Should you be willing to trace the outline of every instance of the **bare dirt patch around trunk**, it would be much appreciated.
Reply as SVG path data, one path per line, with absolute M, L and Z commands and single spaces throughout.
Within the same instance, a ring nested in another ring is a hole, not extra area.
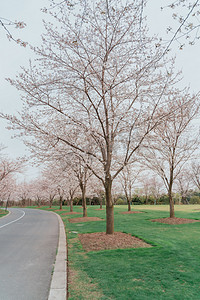
M 150 221 L 155 222 L 156 222 L 168 224 L 175 225 L 184 224 L 191 223 L 200 222 L 200 220 L 188 219 L 183 218 L 179 218 L 175 217 L 173 218 L 167 217 L 169 218 L 154 219 Z
M 133 214 L 142 213 L 144 212 L 136 211 L 127 211 L 125 212 L 121 212 L 121 214 Z
M 62 215 L 72 215 L 83 214 L 80 212 L 69 212 L 65 213 L 62 213 Z
M 107 234 L 103 232 L 98 232 L 100 233 L 78 234 L 81 243 L 83 247 L 86 251 L 96 251 L 112 249 L 136 248 L 143 247 L 141 248 L 152 247 L 150 244 L 148 244 L 140 239 L 133 236 L 132 235 L 120 232 L 116 232 L 113 234 Z
M 92 221 L 103 221 L 105 220 L 97 217 L 80 217 L 78 218 L 69 219 L 67 220 L 71 223 L 89 222 Z

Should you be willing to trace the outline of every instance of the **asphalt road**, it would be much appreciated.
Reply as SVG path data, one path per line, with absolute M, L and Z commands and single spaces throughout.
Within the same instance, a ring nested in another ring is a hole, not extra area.
M 57 216 L 50 212 L 40 210 L 15 208 L 10 208 L 11 213 L 8 217 L 0 218 L 0 300 L 47 300 L 51 281 L 51 276 L 56 255 L 56 251 L 58 243 L 58 233 L 59 229 Z

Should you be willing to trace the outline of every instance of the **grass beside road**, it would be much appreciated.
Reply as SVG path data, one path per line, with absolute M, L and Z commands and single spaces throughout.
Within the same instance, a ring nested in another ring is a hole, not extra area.
M 126 206 L 115 206 L 115 231 L 120 231 L 134 235 L 154 245 L 152 248 L 124 249 L 110 250 L 86 253 L 83 249 L 78 237 L 78 233 L 88 233 L 105 231 L 105 221 L 97 222 L 75 223 L 69 223 L 67 218 L 75 218 L 80 215 L 69 216 L 61 214 L 69 211 L 69 207 L 64 207 L 63 211 L 55 211 L 61 215 L 65 224 L 68 241 L 68 249 L 70 273 L 69 292 L 69 300 L 94 299 L 118 299 L 153 300 L 157 299 L 168 300 L 172 299 L 181 300 L 200 299 L 200 223 L 194 223 L 178 225 L 171 225 L 152 222 L 150 220 L 169 216 L 169 206 L 135 206 L 133 210 L 139 210 L 145 212 L 142 214 L 136 214 L 124 215 L 119 213 L 127 210 Z M 175 206 L 176 217 L 196 219 L 200 219 L 200 206 L 196 205 L 189 205 L 187 206 Z M 88 208 L 88 217 L 95 217 L 105 218 L 105 211 L 96 211 L 97 206 Z M 81 208 L 75 207 L 74 211 L 81 212 Z
M 3 209 L 0 209 L 0 217 L 2 217 L 8 214 L 9 212 Z

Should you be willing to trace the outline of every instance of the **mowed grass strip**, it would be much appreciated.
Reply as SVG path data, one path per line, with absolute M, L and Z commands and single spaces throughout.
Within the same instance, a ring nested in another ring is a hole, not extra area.
M 165 218 L 169 216 L 169 210 L 168 206 L 134 206 L 134 210 L 142 211 L 144 214 L 120 214 L 128 209 L 126 206 L 115 206 L 115 230 L 134 235 L 151 244 L 154 247 L 147 248 L 106 250 L 100 251 L 86 252 L 83 248 L 78 238 L 78 234 L 84 233 L 105 232 L 105 221 L 99 222 L 69 223 L 67 219 L 73 216 L 63 215 L 61 213 L 70 211 L 65 206 L 62 212 L 58 212 L 61 216 L 65 224 L 68 241 L 68 246 L 69 264 L 71 275 L 69 279 L 69 300 L 82 299 L 137 299 L 135 300 L 156 299 L 172 299 L 181 300 L 200 299 L 200 222 L 194 223 L 176 225 L 172 225 L 155 222 L 151 222 L 152 219 Z M 176 217 L 183 218 L 196 219 L 200 220 L 200 206 L 175 206 Z M 105 210 L 101 211 L 96 211 L 97 207 L 90 207 L 88 210 L 88 217 L 94 217 L 105 218 Z M 86 286 L 81 294 L 81 289 L 76 288 L 78 283 L 80 287 Z M 74 211 L 81 211 L 75 207 Z
M 8 214 L 10 212 L 6 211 L 8 210 L 0 209 L 0 217 L 2 217 Z

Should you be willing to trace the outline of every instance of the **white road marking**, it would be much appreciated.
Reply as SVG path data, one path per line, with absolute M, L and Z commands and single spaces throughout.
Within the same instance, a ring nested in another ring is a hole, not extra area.
M 13 223 L 16 222 L 21 219 L 25 216 L 25 212 L 22 210 L 16 209 L 23 212 L 22 216 L 21 216 L 15 220 L 12 221 L 1 226 L 0 225 L 0 229 Z

